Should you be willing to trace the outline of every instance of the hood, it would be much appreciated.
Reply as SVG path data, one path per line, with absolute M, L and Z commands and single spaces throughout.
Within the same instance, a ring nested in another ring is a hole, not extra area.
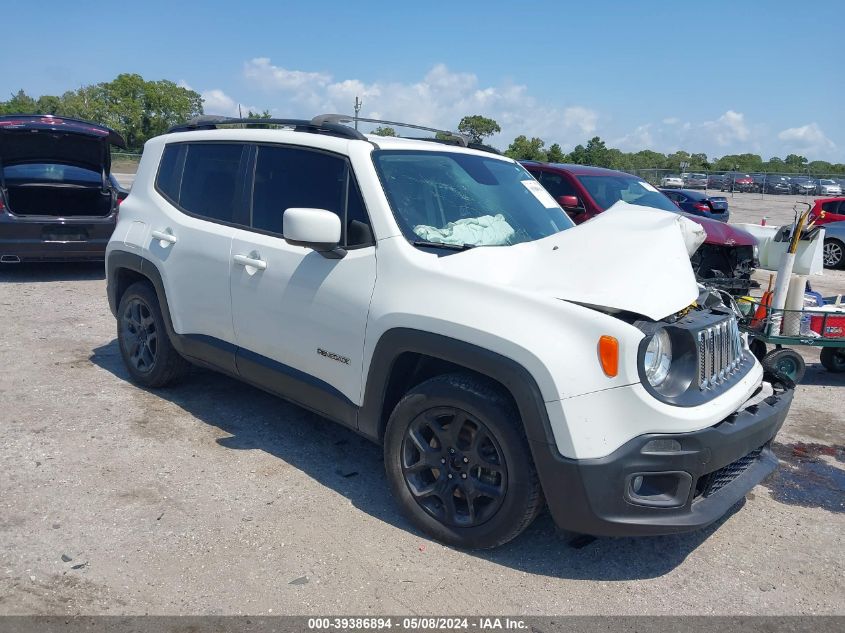
M 110 144 L 125 149 L 125 140 L 116 132 L 103 126 L 88 122 L 45 115 L 10 115 L 0 117 L 0 159 L 3 165 L 33 162 L 52 162 L 76 165 L 99 172 L 104 169 L 108 172 L 110 165 Z
M 703 217 L 685 213 L 680 214 L 699 224 L 706 230 L 707 236 L 705 243 L 718 245 L 735 246 L 752 246 L 757 244 L 757 239 L 748 232 L 723 222 Z
M 657 320 L 679 311 L 693 303 L 700 293 L 690 262 L 682 227 L 687 221 L 678 214 L 619 202 L 611 208 L 585 223 L 540 240 L 504 247 L 480 247 L 439 258 L 439 264 L 444 272 L 497 285 L 504 285 L 575 303 L 633 312 Z

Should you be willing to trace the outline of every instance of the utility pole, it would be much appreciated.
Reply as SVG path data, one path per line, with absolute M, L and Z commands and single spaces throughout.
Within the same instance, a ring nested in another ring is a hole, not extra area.
M 360 111 L 363 104 L 357 96 L 355 98 L 354 109 L 355 115 L 354 126 L 357 131 L 358 128 L 358 115 Z

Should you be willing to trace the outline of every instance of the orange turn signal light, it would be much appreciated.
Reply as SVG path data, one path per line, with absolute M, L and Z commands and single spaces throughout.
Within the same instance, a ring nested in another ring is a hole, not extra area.
M 618 375 L 619 343 L 615 337 L 607 335 L 602 335 L 599 340 L 598 346 L 599 358 L 604 373 L 609 377 L 614 377 Z

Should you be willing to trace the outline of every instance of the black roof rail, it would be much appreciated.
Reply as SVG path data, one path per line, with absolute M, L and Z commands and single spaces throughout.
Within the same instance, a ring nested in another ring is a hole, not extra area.
M 333 121 L 320 122 L 316 118 L 311 120 L 301 119 L 251 118 L 243 118 L 214 115 L 203 115 L 194 118 L 184 123 L 173 126 L 167 131 L 170 133 L 201 130 L 218 129 L 222 126 L 243 125 L 252 127 L 275 126 L 290 128 L 296 131 L 328 135 L 357 140 L 367 140 L 365 136 L 353 128 Z
M 334 124 L 351 123 L 356 121 L 402 127 L 431 132 L 447 136 L 448 138 L 456 140 L 458 144 L 464 147 L 469 147 L 469 139 L 464 135 L 451 131 L 406 123 L 376 119 L 356 117 L 352 117 L 347 115 L 333 114 L 323 114 L 313 118 L 311 122 L 316 125 Z M 429 139 L 421 138 L 415 140 L 429 140 L 439 142 L 446 139 Z
M 453 138 L 418 137 L 402 137 L 411 140 L 416 140 L 433 142 L 448 145 L 457 145 L 464 146 L 464 145 L 457 140 Z M 476 150 L 499 155 L 503 155 L 501 151 L 494 147 L 482 143 L 468 142 L 465 147 Z

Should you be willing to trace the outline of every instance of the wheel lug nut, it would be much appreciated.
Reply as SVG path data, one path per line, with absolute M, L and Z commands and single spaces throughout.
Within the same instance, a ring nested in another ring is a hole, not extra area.
M 462 473 L 461 476 L 462 479 L 467 479 L 467 475 L 466 473 Z

